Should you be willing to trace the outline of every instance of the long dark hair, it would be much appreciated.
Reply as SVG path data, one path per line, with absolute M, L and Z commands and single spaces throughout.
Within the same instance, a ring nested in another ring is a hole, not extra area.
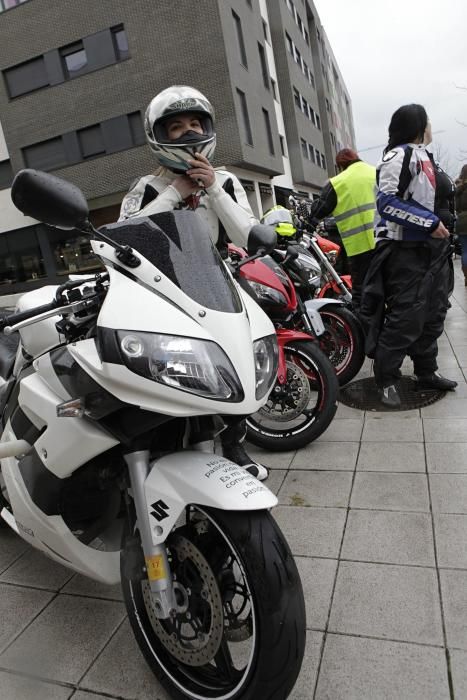
M 416 104 L 408 104 L 400 107 L 392 116 L 388 131 L 389 137 L 388 144 L 384 151 L 385 153 L 390 150 L 399 145 L 413 142 L 416 139 L 423 137 L 428 121 L 428 117 L 425 109 L 422 105 Z
M 464 164 L 461 169 L 460 174 L 457 180 L 456 179 L 456 184 L 460 185 L 463 184 L 467 183 L 467 164 Z

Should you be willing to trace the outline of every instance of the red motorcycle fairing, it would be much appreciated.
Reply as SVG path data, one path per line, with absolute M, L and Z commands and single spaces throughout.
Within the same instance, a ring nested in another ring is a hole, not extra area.
M 339 295 L 343 292 L 334 281 L 328 282 L 320 289 L 318 296 L 319 298 L 323 298 L 327 296 L 330 291 L 338 295 Z M 351 293 L 352 289 L 352 281 L 350 275 L 342 275 L 341 279 L 343 283 Z
M 299 331 L 289 329 L 277 328 L 276 333 L 279 349 L 279 360 L 277 376 L 278 376 L 278 384 L 285 384 L 287 379 L 287 372 L 284 348 L 288 343 L 295 341 L 308 341 L 313 340 L 312 335 Z
M 336 252 L 338 255 L 340 251 L 340 246 L 332 241 L 319 235 L 315 233 L 316 242 L 317 242 L 321 250 L 325 253 L 332 252 L 330 251 Z

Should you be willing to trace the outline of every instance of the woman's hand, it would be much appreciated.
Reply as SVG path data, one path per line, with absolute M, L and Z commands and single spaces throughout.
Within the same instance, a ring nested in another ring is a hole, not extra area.
M 430 234 L 432 238 L 440 239 L 444 239 L 449 238 L 449 232 L 441 221 L 440 221 L 436 229 Z
M 199 184 L 203 188 L 209 188 L 215 181 L 215 172 L 211 164 L 207 158 L 200 153 L 196 153 L 193 159 L 188 162 L 193 166 L 190 170 L 187 170 L 187 175 Z
M 182 200 L 199 191 L 202 188 L 194 182 L 194 180 L 186 175 L 180 175 L 171 183 L 174 188 L 178 191 Z

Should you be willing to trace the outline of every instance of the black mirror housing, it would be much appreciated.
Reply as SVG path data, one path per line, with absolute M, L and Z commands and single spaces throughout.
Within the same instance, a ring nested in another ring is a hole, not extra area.
M 89 210 L 86 200 L 80 189 L 71 183 L 48 173 L 31 169 L 23 169 L 17 173 L 12 185 L 11 196 L 13 203 L 22 213 L 49 225 L 64 229 L 86 229 L 88 224 Z
M 257 224 L 250 229 L 247 246 L 248 255 L 255 255 L 260 249 L 264 249 L 265 253 L 271 252 L 277 246 L 277 236 L 274 227 L 261 224 Z

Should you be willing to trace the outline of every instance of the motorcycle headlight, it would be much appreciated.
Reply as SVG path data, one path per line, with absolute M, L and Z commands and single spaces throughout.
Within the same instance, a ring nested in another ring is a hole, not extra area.
M 264 285 L 255 281 L 248 280 L 248 283 L 252 288 L 260 301 L 268 303 L 272 303 L 271 302 L 282 305 L 287 305 L 287 300 L 284 295 L 280 292 L 266 285 Z
M 264 397 L 271 389 L 275 381 L 278 367 L 279 353 L 276 334 L 265 337 L 254 342 L 255 371 L 256 373 L 256 399 L 258 400 Z
M 211 399 L 229 402 L 239 402 L 243 400 L 244 394 L 236 372 L 227 356 L 217 344 L 211 341 L 160 334 L 129 331 L 118 331 L 117 335 L 123 361 L 130 370 L 146 378 L 170 387 Z

